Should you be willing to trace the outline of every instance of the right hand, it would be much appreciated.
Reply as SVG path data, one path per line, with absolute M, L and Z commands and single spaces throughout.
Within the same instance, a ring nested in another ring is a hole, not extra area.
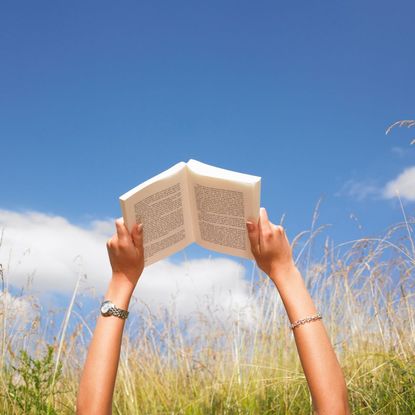
M 292 250 L 284 229 L 281 225 L 275 225 L 269 221 L 265 208 L 261 208 L 258 223 L 248 221 L 246 225 L 251 246 L 251 250 L 259 268 L 265 272 L 274 282 L 281 273 L 285 273 L 291 271 L 296 268 L 292 255 Z

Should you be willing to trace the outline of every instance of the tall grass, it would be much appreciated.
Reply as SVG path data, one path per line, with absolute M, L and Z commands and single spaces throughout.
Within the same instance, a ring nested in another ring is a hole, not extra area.
M 113 406 L 113 414 L 312 414 L 311 401 L 284 309 L 275 286 L 254 267 L 247 307 L 236 311 L 233 319 L 224 320 L 219 313 L 207 307 L 188 320 L 182 321 L 172 307 L 167 310 L 153 310 L 141 306 L 141 314 L 127 326 L 124 336 Z M 316 213 L 311 230 L 298 235 L 293 241 L 297 264 L 320 311 L 345 375 L 353 414 L 415 414 L 415 255 L 412 226 L 415 220 L 405 216 L 405 220 L 388 228 L 381 237 L 368 237 L 335 245 L 331 238 L 326 238 L 317 249 L 313 243 L 323 235 L 324 227 L 316 227 Z M 62 373 L 56 370 L 57 364 L 49 367 L 54 386 L 46 398 L 50 406 L 43 406 L 44 413 L 74 414 L 78 383 L 97 314 L 87 315 L 67 313 L 68 319 L 83 320 L 72 331 L 67 330 L 67 319 L 60 336 L 55 339 L 53 348 L 62 365 Z M 9 334 L 2 337 L 2 352 L 0 412 L 6 414 L 22 414 L 10 382 L 15 386 L 24 383 L 17 369 L 25 367 L 17 350 L 30 350 L 39 363 L 46 353 L 47 343 L 40 324 L 32 324 L 44 319 L 35 299 L 28 296 L 35 317 L 23 331 L 13 331 L 13 315 L 6 314 L 6 301 L 2 302 L 2 332 Z

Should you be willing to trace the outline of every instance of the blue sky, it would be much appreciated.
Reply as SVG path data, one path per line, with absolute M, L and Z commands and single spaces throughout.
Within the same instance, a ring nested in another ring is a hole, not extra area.
M 121 2 L 2 2 L 0 9 L 0 138 L 1 147 L 0 209 L 16 212 L 34 211 L 63 217 L 73 224 L 88 226 L 93 221 L 120 216 L 118 197 L 134 186 L 180 161 L 192 158 L 221 167 L 262 176 L 262 204 L 276 223 L 284 213 L 289 239 L 309 227 L 316 202 L 322 197 L 319 222 L 333 224 L 328 233 L 338 242 L 382 233 L 388 226 L 403 219 L 397 200 L 385 196 L 386 185 L 414 166 L 415 146 L 409 146 L 415 130 L 396 129 L 386 137 L 385 129 L 396 120 L 415 118 L 415 57 L 413 53 L 415 4 L 409 1 L 251 2 L 233 1 Z M 415 176 L 408 173 L 402 199 L 408 216 L 414 214 L 414 191 L 408 190 L 408 181 Z
M 388 137 L 384 133 L 387 126 L 398 119 L 413 118 L 415 58 L 411 52 L 415 33 L 412 18 L 415 7 L 412 2 L 351 2 L 307 2 L 286 4 L 282 2 L 210 2 L 206 4 L 191 2 L 125 2 L 121 5 L 102 1 L 76 5 L 62 2 L 5 3 L 1 6 L 0 133 L 2 148 L 1 207 L 9 209 L 31 209 L 63 215 L 77 222 L 90 217 L 105 217 L 119 215 L 118 195 L 178 161 L 194 158 L 227 168 L 249 172 L 263 177 L 263 203 L 278 219 L 285 211 L 287 224 L 294 233 L 308 226 L 313 208 L 320 196 L 325 195 L 320 219 L 336 223 L 340 235 L 351 236 L 349 213 L 354 211 L 368 231 L 378 231 L 401 216 L 393 203 L 334 196 L 348 180 L 373 181 L 379 186 L 398 175 L 403 167 L 413 164 L 414 150 L 409 148 L 410 132 L 395 131 Z M 392 147 L 403 147 L 406 154 L 400 156 L 392 151 Z

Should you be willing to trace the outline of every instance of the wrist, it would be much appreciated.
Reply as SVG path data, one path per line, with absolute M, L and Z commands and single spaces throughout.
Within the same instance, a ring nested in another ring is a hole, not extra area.
M 299 278 L 302 279 L 301 275 L 299 271 L 294 262 L 287 264 L 274 267 L 271 270 L 269 276 L 274 283 L 278 287 L 282 285 L 289 284 L 290 282 Z
M 130 275 L 130 274 L 120 271 L 113 271 L 112 273 L 111 282 L 109 282 L 118 288 L 123 291 L 129 291 L 133 292 L 138 281 L 135 277 Z
M 301 319 L 307 316 L 316 314 L 317 310 L 313 301 L 307 289 L 301 274 L 297 267 L 293 267 L 285 270 L 285 271 L 282 270 L 272 279 L 279 293 L 282 300 L 288 316 L 291 322 Z
M 113 275 L 105 295 L 105 299 L 111 300 L 117 307 L 127 310 L 134 290 L 135 286 L 125 279 L 121 278 L 121 275 Z

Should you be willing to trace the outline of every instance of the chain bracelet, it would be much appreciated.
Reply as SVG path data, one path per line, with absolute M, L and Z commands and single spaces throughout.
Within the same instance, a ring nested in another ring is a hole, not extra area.
M 297 327 L 304 324 L 321 319 L 322 319 L 322 315 L 319 313 L 315 314 L 317 315 L 310 316 L 303 319 L 298 320 L 291 324 L 290 323 L 290 328 L 293 330 Z

